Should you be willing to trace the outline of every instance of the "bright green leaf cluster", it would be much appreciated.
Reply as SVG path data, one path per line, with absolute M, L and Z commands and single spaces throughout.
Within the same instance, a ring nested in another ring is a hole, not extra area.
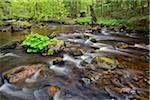
M 54 54 L 54 50 L 49 49 L 48 51 L 48 55 L 53 55 Z
M 98 20 L 98 24 L 101 24 L 111 26 L 119 25 L 119 20 L 115 19 L 111 19 L 99 18 Z
M 31 52 L 36 53 L 46 53 L 46 51 L 48 55 L 50 55 L 54 54 L 54 50 L 49 49 L 48 46 L 51 45 L 55 45 L 58 41 L 58 39 L 56 38 L 50 39 L 49 37 L 37 34 L 34 34 L 32 33 L 26 37 L 22 44 L 23 45 L 29 46 L 28 47 L 27 52 L 29 53 L 33 53 Z

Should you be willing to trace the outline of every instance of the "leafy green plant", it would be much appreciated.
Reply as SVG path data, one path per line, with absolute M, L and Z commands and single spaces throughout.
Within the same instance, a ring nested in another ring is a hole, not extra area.
M 108 19 L 102 18 L 98 18 L 98 22 L 97 23 L 99 24 L 111 26 L 118 26 L 120 24 L 119 20 L 115 19 Z
M 91 21 L 91 17 L 89 16 L 87 17 L 74 19 L 74 22 L 77 24 L 89 24 Z
M 49 55 L 53 55 L 55 53 L 54 50 L 48 48 L 49 45 L 54 45 L 59 41 L 57 40 L 59 39 L 55 38 L 50 39 L 49 37 L 37 34 L 34 34 L 32 33 L 26 37 L 22 44 L 23 45 L 27 46 L 28 47 L 27 52 L 30 53 L 47 53 Z
M 54 54 L 54 50 L 49 49 L 47 53 L 49 55 L 53 55 Z

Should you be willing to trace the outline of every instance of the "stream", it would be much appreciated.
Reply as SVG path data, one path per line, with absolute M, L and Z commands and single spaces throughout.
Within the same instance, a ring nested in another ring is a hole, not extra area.
M 9 33 L 11 32 L 0 32 L 0 96 L 0 100 L 149 100 L 149 88 L 150 84 L 149 71 L 149 41 L 147 37 L 142 37 L 136 33 L 136 35 L 126 34 L 105 29 L 101 29 L 101 33 L 95 32 L 92 31 L 89 26 L 75 25 L 64 25 L 50 24 L 46 26 L 33 26 L 31 30 L 26 30 L 19 32 Z M 38 54 L 26 54 L 25 49 L 19 46 L 20 42 L 15 41 L 22 41 L 24 38 L 30 31 L 34 33 L 38 33 L 40 34 L 54 36 L 65 41 L 65 47 L 63 51 L 53 56 L 45 56 Z M 10 46 L 13 42 L 14 44 Z

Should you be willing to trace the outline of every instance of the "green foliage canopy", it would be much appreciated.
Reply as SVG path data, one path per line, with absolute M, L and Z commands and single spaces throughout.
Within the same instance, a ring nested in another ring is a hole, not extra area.
M 64 6 L 64 3 L 63 5 L 62 0 L 6 0 L 8 1 L 4 0 L 5 1 L 1 0 L 0 3 L 0 19 L 15 18 L 32 18 L 38 20 L 45 19 L 45 20 L 52 17 L 59 18 L 67 16 L 68 13 Z

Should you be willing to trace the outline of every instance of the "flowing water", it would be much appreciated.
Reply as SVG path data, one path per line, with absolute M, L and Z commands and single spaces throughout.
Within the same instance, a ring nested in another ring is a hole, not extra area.
M 116 33 L 112 31 L 103 31 L 100 33 L 91 33 L 86 30 L 90 27 L 84 26 L 70 25 L 59 25 L 51 24 L 47 26 L 34 26 L 31 30 L 27 30 L 20 32 L 11 33 L 7 32 L 0 32 L 0 46 L 4 46 L 5 44 L 9 44 L 15 41 L 19 41 L 23 39 L 27 35 L 29 31 L 35 32 L 41 34 L 47 35 L 51 34 L 65 41 L 66 45 L 65 49 L 61 52 L 53 56 L 43 56 L 39 54 L 27 54 L 23 48 L 19 47 L 14 48 L 10 47 L 5 48 L 1 48 L 0 55 L 0 100 L 128 100 L 132 99 L 139 100 L 148 100 L 149 96 L 149 87 L 150 83 L 149 76 L 149 49 L 148 38 L 137 36 L 139 35 L 134 36 L 127 34 Z

